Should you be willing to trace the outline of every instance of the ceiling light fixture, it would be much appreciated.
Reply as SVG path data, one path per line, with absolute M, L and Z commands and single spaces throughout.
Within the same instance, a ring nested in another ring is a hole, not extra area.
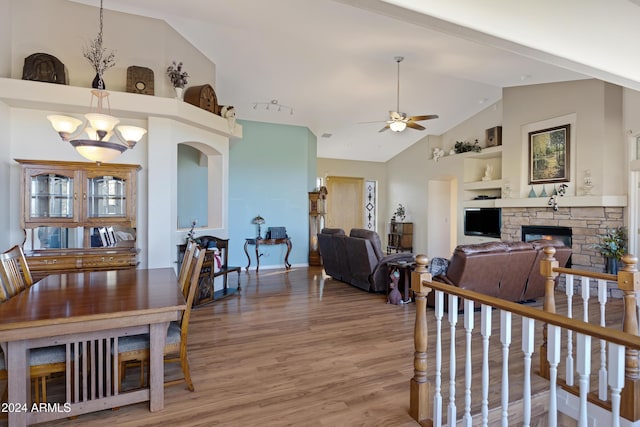
M 253 105 L 253 109 L 257 109 L 259 105 L 260 106 L 264 106 L 266 110 L 270 110 L 272 106 L 277 107 L 277 111 L 280 112 L 284 110 L 286 111 L 288 110 L 290 115 L 293 115 L 293 108 L 279 103 L 280 102 L 276 99 L 272 99 L 271 101 L 267 102 L 254 102 Z
M 392 131 L 397 132 L 401 132 L 406 129 L 407 124 L 403 121 L 391 121 L 393 122 L 389 123 L 389 127 Z
M 125 151 L 134 147 L 148 130 L 134 126 L 116 126 L 120 120 L 110 115 L 109 92 L 103 89 L 102 73 L 98 73 L 98 89 L 91 90 L 90 112 L 84 115 L 85 119 L 84 126 L 82 121 L 73 117 L 58 115 L 48 115 L 47 118 L 62 140 L 70 142 L 79 154 L 89 160 L 99 163 L 111 161 Z M 103 53 L 102 42 L 102 25 L 103 9 L 101 0 L 100 9 L 100 29 L 97 39 L 99 52 Z M 108 141 L 113 134 L 117 136 L 118 142 Z M 77 139 L 84 132 L 88 135 L 86 139 Z M 107 108 L 106 114 L 102 105 L 106 98 Z M 95 110 L 92 111 L 94 98 L 97 100 Z

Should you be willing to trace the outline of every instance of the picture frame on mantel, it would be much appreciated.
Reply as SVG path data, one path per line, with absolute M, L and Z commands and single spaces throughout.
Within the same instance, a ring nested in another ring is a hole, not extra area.
M 569 182 L 570 138 L 570 124 L 529 132 L 528 144 L 529 146 L 529 184 L 533 185 L 538 184 L 548 183 Z

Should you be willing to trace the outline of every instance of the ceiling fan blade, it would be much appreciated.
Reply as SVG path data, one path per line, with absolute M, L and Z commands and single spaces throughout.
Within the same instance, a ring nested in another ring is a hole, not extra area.
M 356 123 L 359 124 L 365 124 L 380 123 L 384 123 L 388 121 L 382 120 L 377 120 L 375 121 L 358 122 Z
M 418 130 L 425 130 L 426 128 L 410 120 L 406 123 L 407 127 Z
M 378 133 L 383 132 L 389 129 L 390 127 L 390 125 L 388 124 L 377 132 L 380 132 Z
M 413 116 L 408 119 L 411 121 L 419 121 L 426 120 L 435 119 L 439 117 L 438 115 L 422 115 L 420 116 Z

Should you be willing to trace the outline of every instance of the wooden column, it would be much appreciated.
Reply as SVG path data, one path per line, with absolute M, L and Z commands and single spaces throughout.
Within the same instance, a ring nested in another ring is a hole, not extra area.
M 636 295 L 640 289 L 640 274 L 637 269 L 638 258 L 632 255 L 627 254 L 621 258 L 625 266 L 618 274 L 618 288 L 624 292 L 624 308 L 623 331 L 637 336 L 639 331 L 637 314 Z M 626 348 L 625 359 L 625 380 L 624 387 L 621 394 L 621 403 L 620 414 L 625 418 L 631 421 L 636 421 L 640 419 L 640 371 L 638 363 L 638 350 Z
M 545 312 L 556 313 L 555 294 L 555 280 L 559 273 L 553 271 L 553 269 L 558 267 L 559 263 L 554 257 L 556 250 L 554 247 L 548 246 L 543 248 L 545 256 L 540 263 L 540 274 L 545 277 L 545 293 L 543 309 Z M 545 322 L 543 329 L 542 343 L 540 347 L 539 357 L 540 363 L 540 370 L 539 375 L 545 378 L 549 379 L 549 364 L 547 358 L 547 325 Z
M 416 255 L 416 267 L 411 276 L 411 289 L 414 293 L 416 308 L 416 317 L 414 331 L 414 345 L 415 349 L 414 358 L 414 375 L 410 383 L 410 416 L 419 422 L 432 420 L 433 416 L 433 409 L 432 405 L 433 399 L 431 382 L 427 380 L 427 341 L 428 335 L 426 309 L 427 295 L 432 289 L 424 285 L 424 281 L 428 282 L 432 280 L 432 275 L 427 271 L 428 259 L 426 255 Z

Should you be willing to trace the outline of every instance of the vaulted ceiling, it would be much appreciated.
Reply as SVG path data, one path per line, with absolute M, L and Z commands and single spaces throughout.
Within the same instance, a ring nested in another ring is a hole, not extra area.
M 306 126 L 318 136 L 318 157 L 376 161 L 385 161 L 429 134 L 439 135 L 499 100 L 504 87 L 596 77 L 638 89 L 637 60 L 622 52 L 640 20 L 640 8 L 628 0 L 608 0 L 605 5 L 575 0 L 526 2 L 461 0 L 457 2 L 404 0 L 181 0 L 107 0 L 103 7 L 165 20 L 216 64 L 216 92 L 222 103 L 235 106 L 240 119 Z M 400 66 L 399 107 L 409 115 L 438 114 L 438 119 L 421 122 L 427 129 L 423 131 L 408 129 L 401 133 L 379 132 L 397 103 L 396 56 L 405 57 Z M 98 0 L 74 0 L 89 5 L 98 5 Z M 283 108 L 274 106 L 273 99 Z

